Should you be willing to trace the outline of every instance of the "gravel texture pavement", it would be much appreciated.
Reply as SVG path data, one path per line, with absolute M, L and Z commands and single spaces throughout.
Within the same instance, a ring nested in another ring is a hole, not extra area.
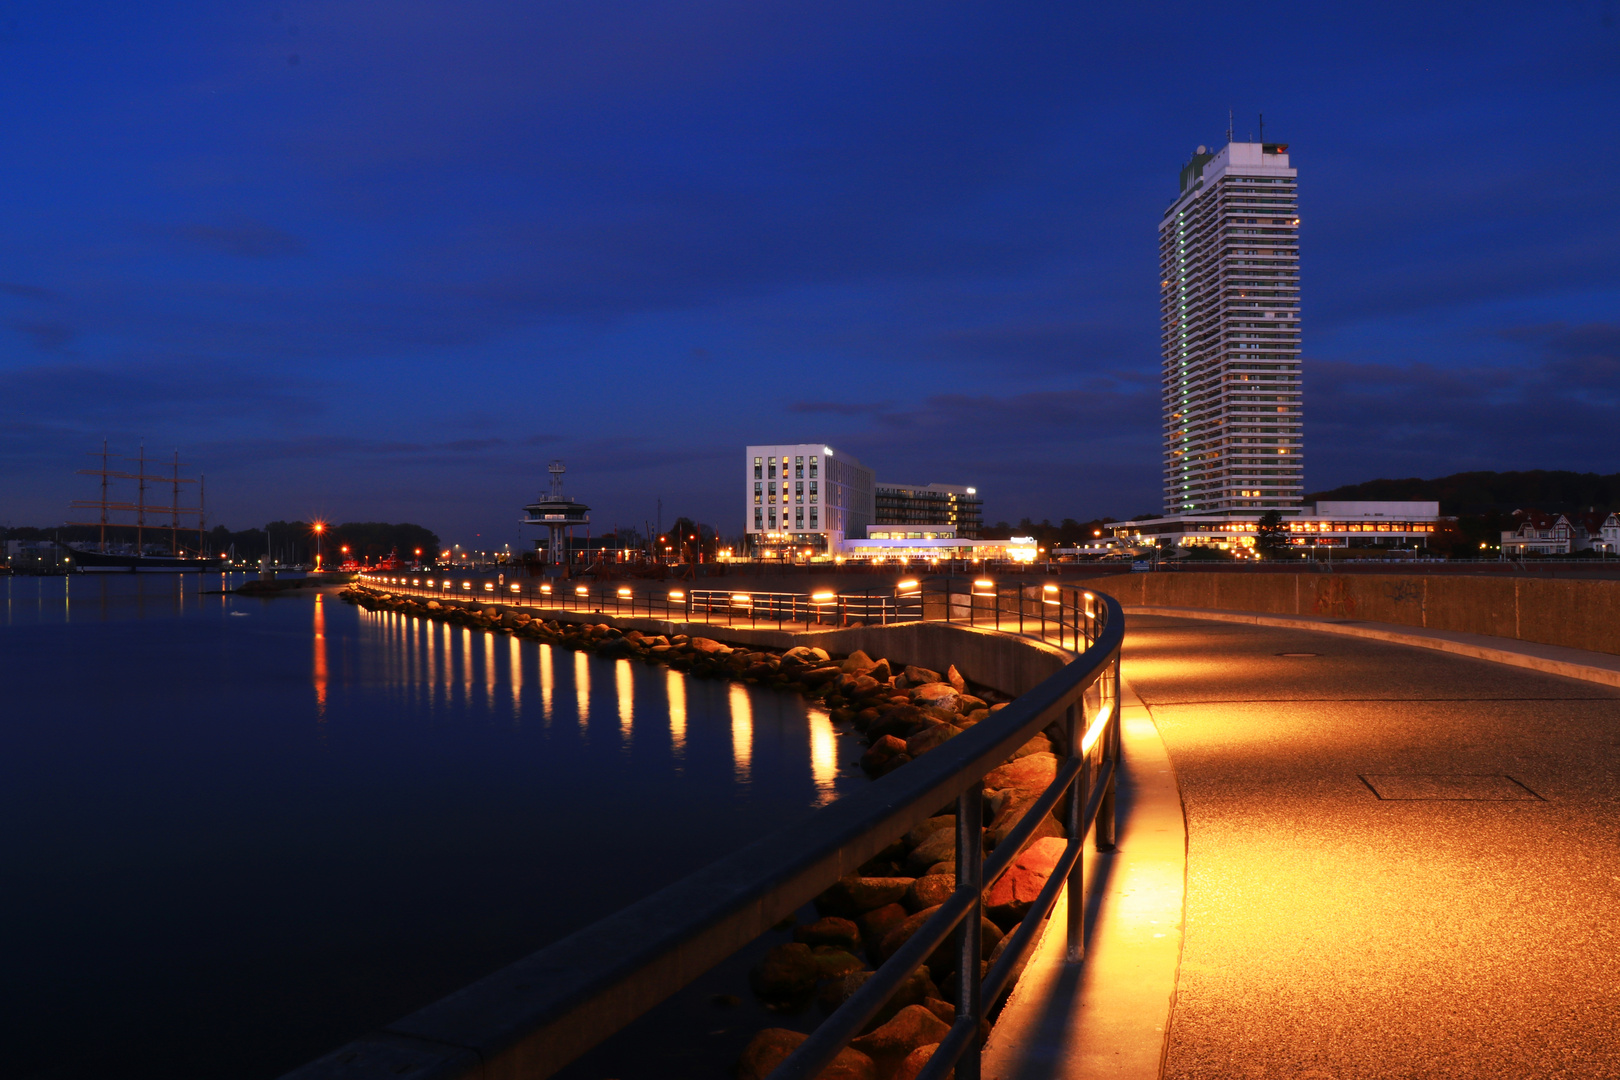
M 1444 654 L 1320 633 L 1135 615 L 1126 642 L 1124 674 L 1150 710 L 1175 764 L 1189 825 L 1184 948 L 1165 1068 L 1170 1078 L 1617 1077 L 1620 1066 L 1620 690 Z

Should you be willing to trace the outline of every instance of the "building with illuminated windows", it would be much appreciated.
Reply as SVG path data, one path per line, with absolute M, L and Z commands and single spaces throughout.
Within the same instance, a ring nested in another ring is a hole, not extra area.
M 875 518 L 875 473 L 856 459 L 819 442 L 815 444 L 753 445 L 746 447 L 745 517 L 750 554 L 762 558 L 814 558 L 838 553 L 847 539 L 863 537 Z
M 1303 424 L 1301 400 L 1297 170 L 1291 167 L 1287 144 L 1233 142 L 1214 154 L 1200 146 L 1180 173 L 1180 192 L 1159 223 L 1163 434 L 1163 511 L 1166 516 L 1298 511 L 1303 491 Z
M 944 484 L 913 485 L 881 482 L 876 484 L 874 529 L 889 527 L 885 531 L 903 538 L 916 531 L 920 540 L 922 532 L 949 528 L 951 536 L 976 539 L 982 527 L 982 500 L 974 487 Z M 869 530 L 867 536 L 876 538 L 878 533 Z

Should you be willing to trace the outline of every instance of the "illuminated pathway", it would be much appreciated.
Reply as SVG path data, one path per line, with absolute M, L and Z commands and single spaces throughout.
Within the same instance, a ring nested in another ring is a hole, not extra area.
M 1187 815 L 1188 853 L 1184 944 L 1164 1075 L 1171 1078 L 1238 1077 L 1595 1077 L 1620 1075 L 1620 690 L 1425 650 L 1309 632 L 1137 615 L 1130 617 L 1123 675 L 1147 706 L 1171 754 Z

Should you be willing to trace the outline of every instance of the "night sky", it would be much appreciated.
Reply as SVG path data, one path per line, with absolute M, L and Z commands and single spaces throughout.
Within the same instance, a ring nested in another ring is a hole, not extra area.
M 1620 469 L 1620 3 L 1178 5 L 582 2 L 0 3 L 4 175 L 0 215 L 0 524 L 54 524 L 93 493 L 86 450 L 173 452 L 207 475 L 212 522 L 242 529 L 280 518 L 417 521 L 465 544 L 516 541 L 518 509 L 543 487 L 547 460 L 566 459 L 570 492 L 594 505 L 595 531 L 683 512 L 739 533 L 744 444 L 823 440 L 897 481 L 976 484 L 990 520 L 1142 513 L 1159 507 L 1157 222 L 1195 145 L 1222 143 L 1230 107 L 1238 136 L 1288 142 L 1301 187 L 1307 487 L 1481 468 Z

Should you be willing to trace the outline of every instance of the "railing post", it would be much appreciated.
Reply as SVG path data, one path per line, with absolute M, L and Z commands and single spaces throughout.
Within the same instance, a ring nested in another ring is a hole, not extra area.
M 1089 797 L 1090 767 L 1083 760 L 1081 767 L 1069 789 L 1065 817 L 1066 829 L 1071 840 L 1079 839 L 1082 853 L 1075 861 L 1067 880 L 1067 905 L 1066 924 L 1067 940 L 1066 959 L 1072 963 L 1082 961 L 1085 955 L 1084 924 L 1085 905 L 1083 839 L 1082 829 L 1085 805 Z M 1086 725 L 1083 695 L 1066 710 L 1065 736 L 1068 758 L 1084 758 L 1081 743 Z
M 981 928 L 983 883 L 983 787 L 976 781 L 958 796 L 956 811 L 956 877 L 958 889 L 970 888 L 974 897 L 972 905 L 957 930 L 957 991 L 956 1014 L 958 1022 L 972 1022 L 974 1033 L 955 1067 L 954 1075 L 960 1080 L 980 1080 L 980 1039 L 983 1005 L 981 1000 L 982 956 Z
M 1113 850 L 1116 843 L 1115 827 L 1116 778 L 1120 770 L 1122 741 L 1121 734 L 1122 722 L 1120 688 L 1120 658 L 1116 654 L 1101 682 L 1105 690 L 1112 689 L 1111 701 L 1107 703 L 1111 709 L 1109 727 L 1100 741 L 1105 748 L 1106 756 L 1112 766 L 1104 793 L 1100 803 L 1097 821 L 1097 846 L 1099 851 Z

